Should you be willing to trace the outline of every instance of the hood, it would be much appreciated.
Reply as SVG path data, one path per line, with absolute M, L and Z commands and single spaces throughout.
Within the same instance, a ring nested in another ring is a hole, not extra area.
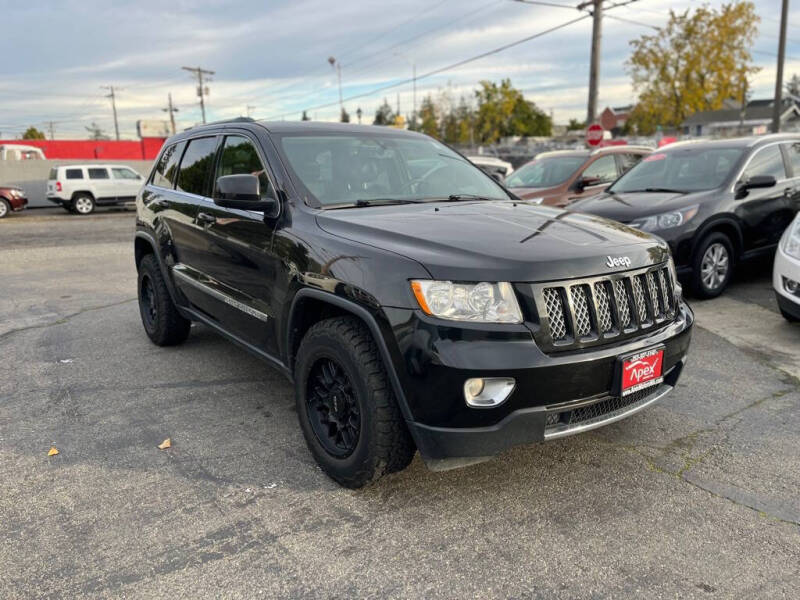
M 577 201 L 569 205 L 569 211 L 591 214 L 626 223 L 638 218 L 666 212 L 700 203 L 711 196 L 715 192 L 704 191 L 686 194 L 676 193 L 650 193 L 644 192 L 622 193 L 605 192 L 598 195 Z
M 592 276 L 660 263 L 668 258 L 669 250 L 665 243 L 650 235 L 598 217 L 574 214 L 560 209 L 508 201 L 432 203 L 330 210 L 319 213 L 317 219 L 319 226 L 328 233 L 397 253 L 420 262 L 435 279 L 466 281 L 521 281 L 532 282 Z M 610 268 L 607 264 L 609 258 L 628 257 L 631 265 Z

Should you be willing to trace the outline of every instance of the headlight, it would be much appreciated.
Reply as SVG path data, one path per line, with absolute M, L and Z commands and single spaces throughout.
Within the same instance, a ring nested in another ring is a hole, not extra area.
M 800 217 L 797 217 L 789 227 L 789 231 L 784 243 L 784 252 L 788 255 L 800 259 Z
M 411 286 L 420 308 L 427 314 L 449 320 L 488 323 L 522 323 L 522 315 L 511 285 L 507 282 L 491 283 L 454 283 L 449 281 L 413 280 Z
M 641 218 L 635 220 L 629 223 L 629 226 L 643 231 L 650 232 L 662 230 L 680 226 L 687 222 L 697 214 L 699 207 L 697 204 L 686 208 Z

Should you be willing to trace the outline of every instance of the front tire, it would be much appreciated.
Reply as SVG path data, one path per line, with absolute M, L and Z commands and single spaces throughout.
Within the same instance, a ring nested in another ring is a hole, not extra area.
M 298 352 L 295 371 L 296 404 L 301 427 L 310 451 L 324 471 L 334 480 L 347 488 L 359 488 L 387 474 L 404 469 L 412 460 L 415 448 L 396 401 L 377 347 L 370 333 L 361 321 L 353 317 L 338 317 L 322 321 L 312 326 L 303 339 Z
M 695 297 L 702 299 L 710 299 L 719 296 L 727 287 L 733 274 L 734 262 L 733 246 L 728 236 L 720 232 L 714 232 L 703 239 L 700 243 L 694 257 L 693 264 L 691 286 Z
M 152 342 L 159 346 L 168 346 L 182 344 L 187 338 L 190 331 L 191 321 L 181 316 L 172 300 L 156 258 L 153 254 L 148 254 L 141 261 L 138 272 L 138 294 L 140 314 L 145 331 Z
M 72 205 L 72 210 L 79 215 L 90 215 L 95 209 L 95 202 L 93 197 L 88 194 L 78 194 L 73 198 Z
M 7 217 L 11 210 L 10 204 L 4 198 L 0 198 L 0 219 Z

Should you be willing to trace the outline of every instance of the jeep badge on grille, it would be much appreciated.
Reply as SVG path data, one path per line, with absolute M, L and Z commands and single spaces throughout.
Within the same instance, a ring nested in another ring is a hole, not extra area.
M 631 262 L 630 258 L 626 256 L 622 256 L 618 257 L 607 256 L 607 260 L 606 264 L 608 268 L 623 267 L 631 267 Z

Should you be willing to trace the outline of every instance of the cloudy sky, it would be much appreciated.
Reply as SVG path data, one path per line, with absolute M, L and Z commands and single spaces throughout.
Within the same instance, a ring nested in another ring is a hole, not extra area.
M 305 108 L 313 119 L 328 120 L 338 117 L 338 87 L 328 56 L 335 56 L 341 66 L 345 106 L 354 118 L 359 106 L 369 121 L 384 97 L 406 114 L 412 111 L 412 65 L 418 74 L 417 97 L 449 89 L 453 97 L 470 96 L 478 80 L 507 78 L 559 122 L 585 117 L 591 23 L 590 18 L 487 57 L 431 76 L 426 74 L 580 17 L 578 10 L 499 0 L 255 0 L 239 2 L 220 0 L 117 1 L 74 0 L 25 2 L 0 0 L 3 28 L 0 37 L 0 140 L 16 137 L 30 124 L 44 130 L 52 120 L 56 139 L 86 137 L 85 125 L 94 122 L 113 135 L 111 105 L 102 86 L 115 85 L 121 137 L 135 139 L 137 119 L 166 119 L 167 94 L 172 93 L 179 129 L 201 121 L 193 76 L 180 67 L 197 65 L 216 72 L 208 86 L 207 119 L 214 120 L 247 114 L 266 119 L 298 119 Z M 703 4 L 692 0 L 641 0 L 610 10 L 604 22 L 599 106 L 628 104 L 635 99 L 623 64 L 629 56 L 629 41 L 666 22 L 669 9 L 681 10 Z M 755 0 L 761 22 L 753 56 L 761 70 L 751 82 L 754 97 L 770 96 L 773 91 L 779 22 L 779 0 Z M 786 74 L 800 73 L 800 7 L 795 8 L 789 18 Z M 578 0 L 548 0 L 553 4 L 576 5 Z

